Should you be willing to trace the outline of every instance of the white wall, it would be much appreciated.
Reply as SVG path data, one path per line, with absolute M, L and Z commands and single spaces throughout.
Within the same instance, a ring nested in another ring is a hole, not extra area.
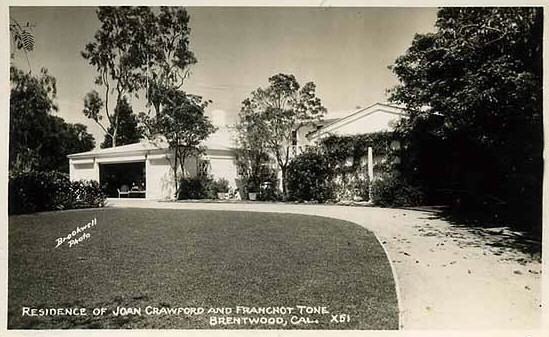
M 175 189 L 172 169 L 167 158 L 163 157 L 157 158 L 148 158 L 146 162 L 146 188 L 147 192 L 146 195 L 147 199 L 166 199 L 174 197 Z
M 299 146 L 304 147 L 308 145 L 310 145 L 309 141 L 307 137 L 308 134 L 317 129 L 316 126 L 309 125 L 305 125 L 298 129 L 297 136 L 298 144 Z M 304 149 L 305 148 L 301 149 L 304 150 Z
M 70 179 L 74 181 L 77 180 L 94 180 L 99 181 L 99 170 L 97 165 L 93 161 L 89 162 L 76 163 L 72 160 L 69 161 L 70 175 Z
M 399 120 L 400 116 L 384 112 L 378 111 L 343 125 L 336 130 L 335 131 L 336 134 L 345 135 L 353 135 L 377 132 L 382 131 L 388 131 L 392 130 L 395 122 Z
M 156 154 L 130 156 L 123 154 L 114 155 L 107 157 L 70 159 L 70 180 L 91 179 L 99 181 L 99 168 L 98 163 L 117 163 L 141 161 L 145 161 L 146 179 L 146 199 L 169 199 L 175 197 L 175 186 L 173 176 L 173 172 L 170 161 L 165 153 L 156 152 Z M 215 179 L 224 178 L 228 180 L 231 187 L 236 188 L 237 171 L 236 162 L 233 151 L 229 150 L 208 150 L 205 159 L 210 160 L 210 172 Z M 196 177 L 197 173 L 197 161 L 196 157 L 186 158 L 185 167 L 185 177 Z M 178 172 L 178 176 L 181 176 L 181 172 Z
M 237 171 L 236 162 L 234 157 L 222 156 L 211 156 L 210 159 L 211 169 L 211 173 L 215 179 L 225 178 L 229 181 L 229 185 L 234 189 L 237 187 L 236 181 L 238 177 Z

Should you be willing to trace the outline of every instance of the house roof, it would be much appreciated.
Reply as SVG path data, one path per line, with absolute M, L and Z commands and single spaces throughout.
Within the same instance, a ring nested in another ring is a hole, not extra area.
M 329 124 L 331 124 L 343 118 L 332 118 L 328 119 L 324 119 L 319 123 L 316 124 L 322 124 L 323 127 Z
M 95 149 L 90 151 L 72 154 L 66 156 L 71 159 L 95 157 L 100 156 L 115 156 L 118 154 L 130 155 L 128 154 L 143 154 L 151 152 L 161 152 L 168 149 L 168 144 L 164 141 L 143 140 L 138 143 L 125 145 L 102 149 Z M 233 148 L 225 144 L 220 143 L 218 140 L 207 139 L 203 144 L 207 150 L 222 150 L 229 151 L 233 149 Z
M 119 146 L 109 148 L 99 149 L 95 149 L 90 151 L 71 154 L 66 157 L 71 158 L 76 158 L 96 156 L 107 155 L 113 155 L 121 153 L 127 154 L 130 153 L 143 153 L 154 150 L 162 150 L 167 148 L 167 144 L 162 142 L 155 142 L 147 140 L 142 140 L 141 142 L 137 143 Z
M 307 136 L 309 139 L 313 139 L 317 137 L 322 134 L 333 131 L 341 127 L 359 119 L 377 112 L 380 112 L 392 114 L 399 116 L 407 116 L 403 108 L 393 105 L 382 103 L 375 103 L 364 108 L 361 108 L 342 118 L 337 118 L 325 121 L 330 121 L 324 125 L 319 129 Z

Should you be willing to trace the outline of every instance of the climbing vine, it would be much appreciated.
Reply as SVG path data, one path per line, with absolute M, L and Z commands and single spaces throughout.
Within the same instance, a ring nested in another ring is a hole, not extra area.
M 391 149 L 391 145 L 394 141 L 398 140 L 395 134 L 391 132 L 377 132 L 373 133 L 350 136 L 343 136 L 331 135 L 321 141 L 319 146 L 322 152 L 327 158 L 328 163 L 335 173 L 344 174 L 355 172 L 367 164 L 368 147 L 372 147 L 372 150 L 375 156 L 381 156 L 387 158 L 397 155 L 397 150 Z M 388 165 L 384 163 L 378 163 L 377 168 L 379 169 Z
M 379 132 L 350 136 L 342 136 L 332 135 L 322 140 L 318 146 L 309 149 L 309 152 L 296 157 L 292 162 L 291 180 L 299 183 L 299 189 L 292 185 L 290 189 L 293 199 L 316 200 L 320 201 L 331 199 L 335 201 L 342 200 L 369 200 L 371 183 L 368 174 L 368 147 L 371 147 L 374 155 L 374 177 L 379 177 L 393 172 L 396 168 L 400 152 L 394 141 L 398 140 L 397 135 L 391 132 Z M 320 180 L 326 180 L 322 184 L 322 193 L 314 193 L 318 188 Z M 302 189 L 312 192 L 307 194 L 302 193 Z M 319 177 L 318 172 L 324 172 Z

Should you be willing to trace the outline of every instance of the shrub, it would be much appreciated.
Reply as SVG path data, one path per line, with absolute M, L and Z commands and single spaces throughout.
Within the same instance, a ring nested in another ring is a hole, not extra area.
M 67 174 L 55 171 L 47 172 L 29 172 L 21 173 L 9 179 L 9 214 L 15 214 L 28 213 L 44 211 L 69 209 L 78 208 L 101 207 L 105 205 L 106 195 L 101 189 L 96 181 L 77 181 L 71 182 Z
M 355 173 L 354 173 L 349 177 L 345 177 L 341 175 L 336 175 L 333 180 L 332 185 L 332 196 L 335 201 L 344 200 L 369 200 L 369 190 L 370 186 L 368 176 L 361 176 Z
M 259 200 L 264 201 L 281 201 L 283 198 L 282 192 L 279 190 L 278 185 L 278 181 L 275 177 L 274 179 L 268 180 L 263 183 L 260 189 Z
M 98 182 L 94 180 L 81 180 L 72 182 L 71 187 L 73 199 L 73 208 L 86 208 L 103 207 L 105 203 L 107 197 L 106 192 L 102 190 Z
M 288 167 L 287 180 L 288 191 L 290 200 L 295 200 L 306 201 L 315 200 L 322 202 L 332 198 L 331 176 L 327 160 L 323 155 L 312 151 L 303 153 L 293 159 Z
M 184 178 L 180 180 L 178 195 L 178 200 L 203 199 L 211 199 L 215 197 L 212 191 L 213 179 L 210 177 L 201 175 L 203 176 L 199 176 L 191 178 Z
M 266 201 L 278 201 L 282 200 L 282 193 L 277 186 L 279 186 L 276 171 L 267 168 L 263 168 L 261 175 L 252 177 L 249 176 L 243 177 L 237 180 L 237 186 L 243 200 L 249 200 L 249 193 L 257 193 L 257 200 Z
M 228 180 L 224 178 L 220 178 L 220 179 L 213 180 L 211 183 L 211 192 L 214 196 L 218 193 L 228 193 L 229 191 L 229 182 Z
M 353 197 L 358 197 L 362 199 L 363 200 L 369 200 L 370 184 L 370 182 L 367 176 L 363 178 L 358 177 L 354 180 L 353 181 L 353 187 L 354 193 Z
M 372 200 L 374 204 L 384 207 L 401 207 L 416 206 L 421 204 L 423 199 L 423 194 L 420 188 L 410 184 L 403 178 L 397 175 L 388 175 L 380 179 L 373 181 L 372 186 Z

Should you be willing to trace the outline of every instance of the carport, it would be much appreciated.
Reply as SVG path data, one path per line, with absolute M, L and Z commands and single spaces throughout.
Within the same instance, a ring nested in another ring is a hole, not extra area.
M 108 197 L 115 198 L 125 197 L 136 198 L 146 198 L 146 168 L 145 161 L 137 161 L 139 162 L 119 163 L 99 163 L 100 185 L 104 188 L 107 193 Z

